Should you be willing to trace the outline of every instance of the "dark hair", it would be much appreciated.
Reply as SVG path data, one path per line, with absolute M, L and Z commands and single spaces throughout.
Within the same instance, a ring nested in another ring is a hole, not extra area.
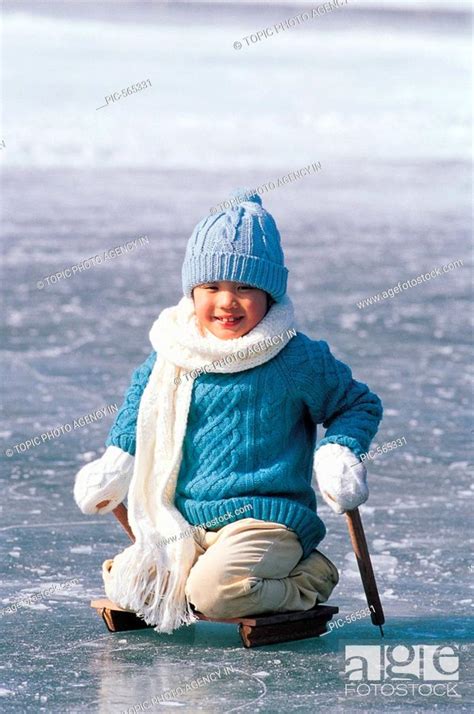
M 269 293 L 266 293 L 267 297 L 267 312 L 276 301 Z

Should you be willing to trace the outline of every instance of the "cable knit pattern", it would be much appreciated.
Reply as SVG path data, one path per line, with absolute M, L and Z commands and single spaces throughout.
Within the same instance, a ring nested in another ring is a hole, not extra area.
M 336 443 L 349 448 L 358 456 L 367 451 L 375 434 L 383 412 L 381 400 L 371 392 L 366 384 L 354 380 L 350 368 L 332 355 L 328 345 L 325 341 L 314 341 L 299 332 L 300 341 L 292 340 L 287 351 L 289 365 L 288 374 L 294 385 L 296 392 L 307 405 L 314 423 L 322 425 L 327 430 L 325 436 L 318 444 L 317 449 L 328 443 Z M 297 343 L 302 354 L 295 354 Z M 315 390 L 315 383 L 320 387 Z M 304 363 L 307 368 L 301 369 Z
M 313 460 L 316 443 L 316 424 L 322 424 L 328 431 L 316 448 L 328 443 L 337 443 L 350 448 L 357 456 L 368 450 L 382 416 L 381 400 L 366 385 L 353 379 L 350 368 L 332 355 L 326 342 L 312 340 L 299 331 L 278 354 L 266 363 L 238 373 L 203 373 L 194 380 L 183 447 L 183 455 L 176 488 L 175 505 L 188 522 L 196 525 L 212 520 L 250 504 L 253 508 L 232 519 L 251 517 L 284 524 L 296 531 L 303 548 L 303 557 L 307 557 L 325 536 L 325 526 L 317 514 L 315 493 L 311 485 Z M 134 372 L 133 383 L 108 437 L 107 444 L 126 444 L 132 450 L 140 393 L 145 387 L 149 373 L 147 365 L 157 357 L 153 352 L 142 366 Z
M 235 378 L 227 381 L 222 374 L 215 384 L 209 374 L 207 380 L 198 380 L 195 387 L 195 399 L 196 407 L 189 412 L 187 427 L 187 435 L 183 447 L 183 463 L 180 473 L 187 475 L 189 497 L 199 500 L 204 489 L 209 499 L 216 500 L 223 498 L 226 492 L 234 488 L 237 477 L 235 471 L 238 461 L 238 448 L 242 441 L 243 435 L 241 426 L 242 416 L 240 407 L 241 391 L 238 383 L 240 375 L 231 375 Z M 196 459 L 196 452 L 201 456 Z
M 136 451 L 136 428 L 139 405 L 141 397 L 154 365 L 157 357 L 156 352 L 153 351 L 144 363 L 137 368 L 132 374 L 131 383 L 123 403 L 112 426 L 106 441 L 106 446 L 114 445 L 134 456 Z

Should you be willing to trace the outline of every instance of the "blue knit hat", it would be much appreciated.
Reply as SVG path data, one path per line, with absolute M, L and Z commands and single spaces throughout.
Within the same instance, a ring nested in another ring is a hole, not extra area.
M 197 224 L 188 242 L 182 270 L 182 283 L 184 296 L 191 297 L 193 287 L 204 283 L 225 280 L 241 282 L 261 289 L 269 293 L 277 303 L 282 299 L 286 292 L 288 269 L 285 267 L 280 235 L 273 217 L 263 208 L 260 195 L 240 189 L 233 194 L 232 207 L 225 211 L 208 216 Z

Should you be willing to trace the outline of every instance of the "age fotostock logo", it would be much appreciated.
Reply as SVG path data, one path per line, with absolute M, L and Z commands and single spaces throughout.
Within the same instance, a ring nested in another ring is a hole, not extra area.
M 345 695 L 364 697 L 374 694 L 386 697 L 411 695 L 461 697 L 456 691 L 456 683 L 459 679 L 459 661 L 458 646 L 449 645 L 345 645 L 345 674 L 352 683 L 345 685 Z

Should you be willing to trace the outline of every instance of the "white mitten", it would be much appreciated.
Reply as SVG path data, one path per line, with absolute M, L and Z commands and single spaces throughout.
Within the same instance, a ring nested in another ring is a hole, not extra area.
M 74 498 L 81 511 L 86 514 L 107 513 L 111 511 L 122 502 L 126 495 L 133 475 L 135 457 L 115 446 L 108 446 L 102 457 L 87 464 L 77 472 L 74 489 Z M 98 509 L 97 504 L 107 500 L 110 502 Z
M 313 466 L 320 491 L 325 501 L 336 513 L 340 514 L 355 508 L 368 499 L 367 474 L 365 466 L 349 448 L 338 444 L 325 444 L 316 451 Z

